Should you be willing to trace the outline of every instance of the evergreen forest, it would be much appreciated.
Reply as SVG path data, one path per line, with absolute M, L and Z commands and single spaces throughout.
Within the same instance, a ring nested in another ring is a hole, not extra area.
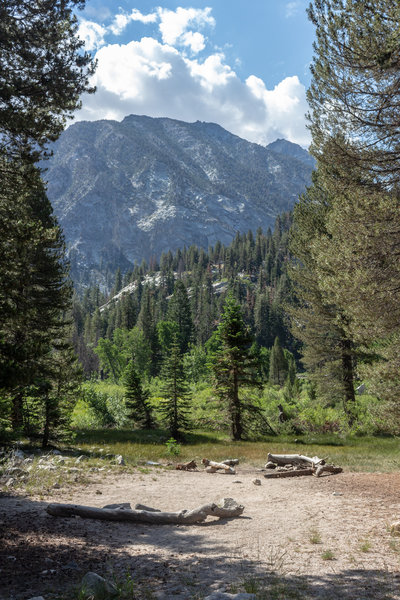
M 24 436 L 40 440 L 43 446 L 69 436 L 74 429 L 106 428 L 160 430 L 160 439 L 184 440 L 190 430 L 220 431 L 234 439 L 261 439 L 269 435 L 350 434 L 396 434 L 399 430 L 399 338 L 400 334 L 399 217 L 400 145 L 398 121 L 400 64 L 399 35 L 400 8 L 397 1 L 314 0 L 307 13 L 316 30 L 311 85 L 308 92 L 311 153 L 317 161 L 312 184 L 300 198 L 293 212 L 278 216 L 273 230 L 238 233 L 230 245 L 216 244 L 211 248 L 185 247 L 124 272 L 119 268 L 108 291 L 94 286 L 74 292 L 63 237 L 48 200 L 41 163 L 46 159 L 49 143 L 55 141 L 80 103 L 81 93 L 94 93 L 89 82 L 96 66 L 77 36 L 77 21 L 72 9 L 83 4 L 77 0 L 42 2 L 37 10 L 29 2 L 8 0 L 0 10 L 3 45 L 0 69 L 0 228 L 7 234 L 0 237 L 0 435 L 6 440 Z

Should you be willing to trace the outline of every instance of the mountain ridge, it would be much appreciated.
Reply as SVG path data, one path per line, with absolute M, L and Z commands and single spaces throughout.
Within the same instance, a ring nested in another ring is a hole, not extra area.
M 48 196 L 65 234 L 74 279 L 91 283 L 103 277 L 106 270 L 127 269 L 143 259 L 159 258 L 162 252 L 193 244 L 206 248 L 218 241 L 228 243 L 237 232 L 271 227 L 277 214 L 292 208 L 298 196 L 310 181 L 312 166 L 308 153 L 299 146 L 280 139 L 265 147 L 247 141 L 232 134 L 217 124 L 200 122 L 191 123 L 160 117 L 130 115 L 120 122 L 108 120 L 79 122 L 70 126 L 52 147 L 53 155 L 47 162 Z

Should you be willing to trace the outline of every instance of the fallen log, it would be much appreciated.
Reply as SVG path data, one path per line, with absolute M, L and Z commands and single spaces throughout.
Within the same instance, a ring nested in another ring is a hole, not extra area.
M 231 466 L 227 464 L 211 461 L 203 457 L 202 462 L 206 468 L 206 472 L 213 473 L 218 471 L 219 470 L 223 470 L 225 473 L 234 474 L 236 473 L 235 469 Z
M 306 469 L 290 470 L 274 471 L 264 474 L 264 478 L 277 478 L 292 477 L 312 475 L 314 474 L 314 469 L 310 467 Z
M 219 504 L 212 503 L 201 506 L 193 510 L 182 510 L 178 512 L 163 512 L 147 507 L 146 510 L 140 509 L 134 509 L 134 510 L 123 508 L 110 509 L 70 504 L 59 504 L 53 503 L 48 505 L 46 509 L 47 513 L 53 516 L 60 517 L 76 517 L 115 521 L 125 521 L 137 523 L 162 524 L 180 524 L 187 525 L 200 523 L 206 520 L 207 516 L 212 516 L 220 518 L 232 518 L 240 516 L 244 512 L 244 507 L 231 498 L 223 498 Z
M 312 458 L 302 455 L 297 454 L 289 455 L 276 455 L 268 453 L 267 460 L 281 466 L 288 465 L 302 464 L 306 463 L 310 463 L 314 466 L 321 465 L 325 465 L 325 460 L 317 457 L 312 457 Z
M 315 476 L 318 477 L 322 475 L 322 473 L 326 472 L 336 474 L 340 473 L 344 470 L 340 467 L 337 467 L 333 465 L 328 465 L 324 464 L 326 465 L 321 465 L 317 467 L 314 473 Z

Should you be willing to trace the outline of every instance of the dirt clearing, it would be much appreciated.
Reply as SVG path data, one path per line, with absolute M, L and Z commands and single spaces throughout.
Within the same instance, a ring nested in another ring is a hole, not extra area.
M 400 474 L 344 474 L 329 476 L 266 480 L 252 468 L 239 465 L 236 475 L 211 474 L 151 468 L 148 473 L 125 473 L 123 467 L 117 474 L 95 475 L 89 484 L 75 489 L 61 487 L 42 499 L 11 496 L 0 496 L 0 600 L 23 600 L 40 595 L 48 598 L 72 597 L 71 590 L 89 569 L 120 582 L 133 578 L 134 598 L 160 598 L 201 599 L 214 590 L 254 592 L 260 598 L 340 598 L 344 600 L 400 599 L 400 539 L 390 537 L 387 525 L 400 518 Z M 67 519 L 51 517 L 44 511 L 48 502 L 68 502 L 100 507 L 121 502 L 140 503 L 167 511 L 189 509 L 229 496 L 245 506 L 244 516 L 230 520 L 207 519 L 205 523 L 193 526 L 132 524 L 97 521 L 79 518 Z M 261 479 L 261 487 L 253 484 L 254 477 Z

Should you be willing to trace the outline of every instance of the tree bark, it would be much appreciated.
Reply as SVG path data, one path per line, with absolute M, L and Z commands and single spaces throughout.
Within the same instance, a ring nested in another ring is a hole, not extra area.
M 294 477 L 312 475 L 314 474 L 314 469 L 310 467 L 305 469 L 281 471 L 273 471 L 269 473 L 264 474 L 264 478 L 281 478 Z
M 190 511 L 186 510 L 182 510 L 178 512 L 163 512 L 147 507 L 145 510 L 136 508 L 133 510 L 121 508 L 112 509 L 108 508 L 98 508 L 94 507 L 70 504 L 49 504 L 46 509 L 47 513 L 53 516 L 62 517 L 73 517 L 78 516 L 84 518 L 91 518 L 103 520 L 118 521 L 125 521 L 137 523 L 162 524 L 180 524 L 187 525 L 200 523 L 206 520 L 207 516 L 212 516 L 220 518 L 232 518 L 240 516 L 244 512 L 244 507 L 232 499 L 226 497 L 218 505 L 214 503 L 207 504 Z

